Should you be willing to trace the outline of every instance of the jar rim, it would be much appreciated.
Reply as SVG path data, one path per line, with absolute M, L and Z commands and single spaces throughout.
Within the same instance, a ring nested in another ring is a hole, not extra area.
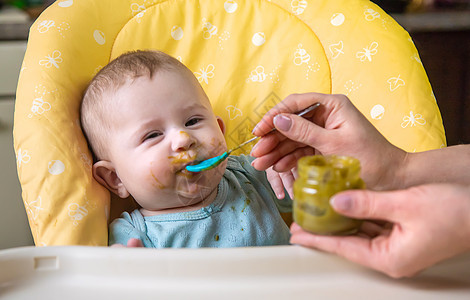
M 341 180 L 349 177 L 354 174 L 359 175 L 361 169 L 359 160 L 351 156 L 339 155 L 313 155 L 309 156 L 305 156 L 299 159 L 298 164 L 298 171 L 299 175 L 307 178 L 327 176 L 328 181 L 335 180 Z

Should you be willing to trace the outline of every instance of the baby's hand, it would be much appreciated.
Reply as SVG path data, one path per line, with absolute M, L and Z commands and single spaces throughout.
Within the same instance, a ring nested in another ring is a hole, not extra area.
M 144 247 L 142 241 L 140 239 L 132 238 L 128 240 L 127 245 L 128 246 L 121 245 L 123 244 L 114 244 L 109 247 L 112 247 L 118 248 L 121 247 Z
M 289 171 L 281 173 L 273 170 L 273 167 L 271 167 L 266 170 L 267 178 L 275 194 L 278 199 L 285 199 L 285 193 L 284 189 L 287 191 L 291 199 L 293 199 L 293 186 L 294 182 L 297 177 L 297 168 L 293 168 Z

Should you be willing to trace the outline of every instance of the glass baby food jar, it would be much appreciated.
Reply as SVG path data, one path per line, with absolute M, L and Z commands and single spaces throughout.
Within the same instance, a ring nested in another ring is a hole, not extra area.
M 298 162 L 298 177 L 294 183 L 294 206 L 293 210 L 294 220 L 303 229 L 316 234 L 327 235 L 345 235 L 355 233 L 361 225 L 362 221 L 343 216 L 335 212 L 329 202 L 330 198 L 335 194 L 341 191 L 351 189 L 362 189 L 366 187 L 360 176 L 360 161 L 351 157 L 334 155 L 328 156 L 315 155 L 302 157 Z

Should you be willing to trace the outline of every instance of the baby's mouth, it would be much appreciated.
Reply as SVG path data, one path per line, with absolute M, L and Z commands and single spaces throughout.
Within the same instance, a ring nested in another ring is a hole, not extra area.
M 191 179 L 196 176 L 200 174 L 202 172 L 192 172 L 187 170 L 186 168 L 187 166 L 196 164 L 200 162 L 202 160 L 200 159 L 195 159 L 191 161 L 183 164 L 181 169 L 177 171 L 177 175 L 178 174 L 189 179 Z
M 197 174 L 192 172 L 191 172 L 187 170 L 186 170 L 185 166 L 184 168 L 177 172 L 181 175 L 189 179 L 193 177 L 193 176 Z
M 186 166 L 193 163 L 196 159 L 196 153 L 192 151 L 187 151 L 189 152 L 181 152 L 174 156 L 169 156 L 168 159 L 170 159 L 170 162 L 173 167 L 177 173 L 181 172 L 181 171 L 185 170 Z
M 171 161 L 172 164 L 178 165 L 182 164 L 186 164 L 190 162 L 195 160 L 196 154 L 196 153 L 190 150 L 191 151 L 185 151 L 181 152 L 174 156 L 170 156 L 168 157 Z

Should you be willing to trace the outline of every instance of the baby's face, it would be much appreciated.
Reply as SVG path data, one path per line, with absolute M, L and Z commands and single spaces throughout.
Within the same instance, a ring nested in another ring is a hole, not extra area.
M 152 79 L 141 77 L 121 87 L 114 96 L 114 106 L 110 110 L 113 129 L 109 143 L 110 159 L 114 165 L 118 176 L 128 191 L 146 211 L 158 211 L 171 208 L 177 208 L 199 203 L 215 193 L 226 166 L 226 162 L 211 170 L 199 173 L 192 173 L 185 170 L 185 166 L 196 160 L 202 160 L 222 154 L 227 149 L 223 133 L 224 127 L 223 122 L 214 115 L 206 95 L 195 79 L 191 80 L 188 75 L 173 71 L 159 71 Z

